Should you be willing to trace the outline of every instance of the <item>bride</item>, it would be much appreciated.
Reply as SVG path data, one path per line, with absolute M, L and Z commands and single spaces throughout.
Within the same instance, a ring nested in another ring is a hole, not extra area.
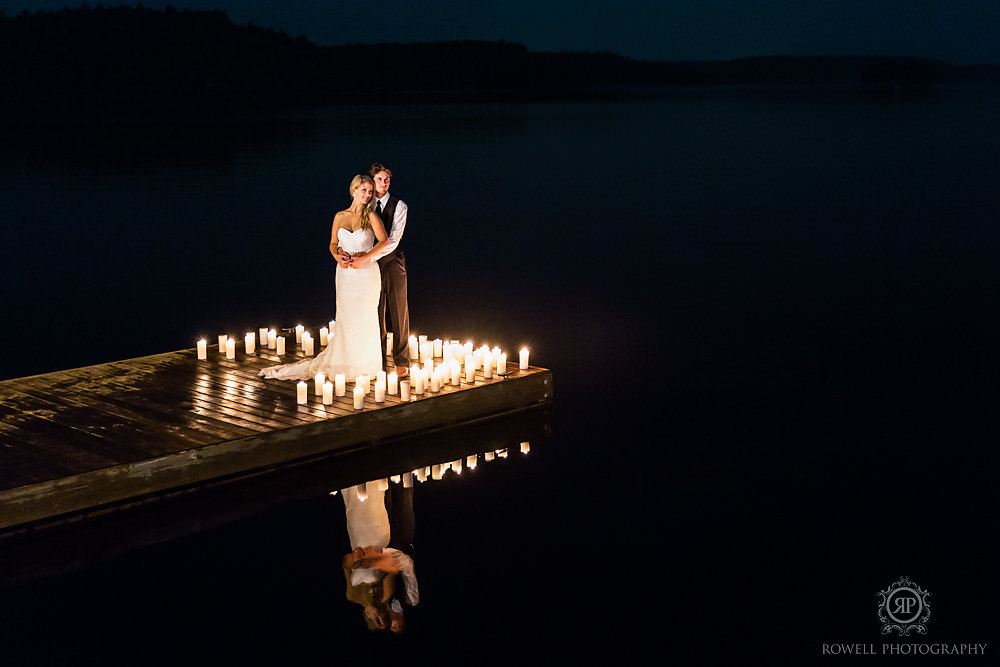
M 329 250 L 338 262 L 336 273 L 336 312 L 332 341 L 323 352 L 314 358 L 264 369 L 259 374 L 265 378 L 284 379 L 310 379 L 321 371 L 329 378 L 342 373 L 349 381 L 363 374 L 374 376 L 382 367 L 380 332 L 377 311 L 381 287 L 379 263 L 370 259 L 385 244 L 387 237 L 382 221 L 369 205 L 374 191 L 374 182 L 370 176 L 360 174 L 354 177 L 349 187 L 352 203 L 347 209 L 337 213 L 333 221 Z

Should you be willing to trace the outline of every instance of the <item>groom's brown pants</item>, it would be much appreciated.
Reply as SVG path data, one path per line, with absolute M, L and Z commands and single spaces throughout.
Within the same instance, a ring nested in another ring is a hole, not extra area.
M 395 252 L 378 260 L 381 273 L 382 284 L 378 310 L 381 338 L 381 347 L 383 368 L 387 370 L 386 339 L 387 330 L 394 333 L 392 354 L 395 366 L 409 366 L 409 328 L 406 263 L 405 258 L 401 253 Z

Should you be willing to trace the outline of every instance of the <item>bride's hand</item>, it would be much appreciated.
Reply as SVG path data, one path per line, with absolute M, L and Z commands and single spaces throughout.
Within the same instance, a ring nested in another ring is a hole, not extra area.
M 366 253 L 359 253 L 352 256 L 350 260 L 350 266 L 353 268 L 361 268 L 369 261 Z

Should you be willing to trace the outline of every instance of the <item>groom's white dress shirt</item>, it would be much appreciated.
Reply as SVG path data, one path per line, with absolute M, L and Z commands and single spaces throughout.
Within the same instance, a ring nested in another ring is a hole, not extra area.
M 372 256 L 372 261 L 376 261 L 389 254 L 395 250 L 399 243 L 403 235 L 406 223 L 408 206 L 401 200 L 397 200 L 394 216 L 390 226 L 390 229 L 386 230 L 388 239 L 382 249 Z M 389 191 L 382 197 L 377 199 L 377 204 L 384 208 L 390 196 Z M 383 226 L 385 226 L 385 220 L 383 220 Z

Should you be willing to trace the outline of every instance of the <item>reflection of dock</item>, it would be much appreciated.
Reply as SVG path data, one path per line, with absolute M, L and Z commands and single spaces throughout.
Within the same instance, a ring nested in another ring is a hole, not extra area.
M 259 368 L 295 359 L 296 352 L 280 358 L 267 349 L 228 360 L 213 349 L 206 360 L 198 361 L 193 349 L 0 382 L 0 536 L 136 504 L 203 485 L 252 476 L 315 459 L 379 448 L 392 439 L 545 404 L 552 399 L 552 372 L 535 367 L 519 371 L 517 364 L 507 364 L 508 375 L 487 380 L 478 371 L 473 384 L 447 385 L 404 402 L 392 394 L 377 405 L 371 392 L 365 397 L 363 410 L 354 410 L 352 391 L 325 406 L 310 386 L 308 403 L 297 405 L 295 382 L 263 380 L 257 376 Z

